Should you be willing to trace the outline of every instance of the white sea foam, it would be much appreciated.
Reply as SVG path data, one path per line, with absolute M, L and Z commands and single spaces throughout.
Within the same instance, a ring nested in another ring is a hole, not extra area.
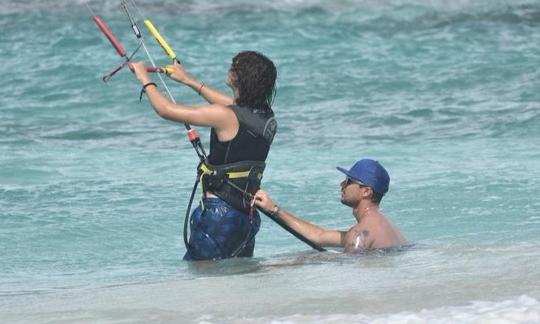
M 472 323 L 495 324 L 536 323 L 540 323 L 540 302 L 534 298 L 524 295 L 503 301 L 474 301 L 464 306 L 446 306 L 433 309 L 423 309 L 419 311 L 406 311 L 390 314 L 375 315 L 357 314 L 306 315 L 301 314 L 283 317 L 269 317 L 253 319 L 247 318 L 226 320 L 226 322 L 241 324 L 256 323 L 288 324 L 343 323 L 400 324 L 414 324 L 419 323 L 442 324 L 459 323 L 463 324 Z M 204 316 L 198 319 L 198 323 L 202 324 L 221 323 L 223 319 Z

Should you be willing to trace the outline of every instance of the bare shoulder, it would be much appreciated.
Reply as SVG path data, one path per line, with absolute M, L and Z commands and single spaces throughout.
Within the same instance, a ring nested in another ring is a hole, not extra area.
M 373 236 L 368 228 L 360 224 L 356 224 L 356 225 L 352 227 L 347 231 L 345 239 L 345 252 L 357 252 L 369 249 L 373 240 Z
M 399 230 L 387 216 L 381 214 L 379 218 L 371 224 L 371 229 L 372 227 L 374 233 L 376 232 L 373 243 L 373 248 L 386 248 L 404 244 L 406 240 Z
M 234 111 L 231 106 L 228 106 L 220 104 L 211 104 L 206 106 L 205 110 L 206 109 L 211 117 L 208 118 L 211 120 L 211 125 L 216 131 L 218 137 L 220 141 L 229 141 L 235 137 L 239 129 L 239 122 L 235 112 Z
M 211 104 L 207 104 L 200 106 L 199 105 L 199 109 L 206 110 L 216 113 L 233 114 L 234 114 L 234 112 L 231 106 L 229 106 L 217 103 L 213 103 Z
M 220 129 L 226 129 L 232 125 L 236 124 L 236 116 L 234 112 L 231 107 L 220 104 L 208 104 L 197 107 L 193 111 L 194 117 L 192 123 L 203 126 L 209 126 Z

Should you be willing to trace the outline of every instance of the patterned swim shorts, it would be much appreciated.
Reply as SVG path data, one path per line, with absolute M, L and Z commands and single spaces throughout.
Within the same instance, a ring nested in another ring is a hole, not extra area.
M 206 198 L 204 201 L 204 210 L 200 205 L 193 211 L 190 221 L 190 236 L 186 254 L 184 256 L 184 260 L 194 261 L 195 260 L 212 260 L 235 257 L 252 257 L 255 244 L 255 236 L 259 230 L 261 221 L 260 216 L 256 210 L 251 217 L 247 214 L 234 208 L 226 202 L 218 198 Z

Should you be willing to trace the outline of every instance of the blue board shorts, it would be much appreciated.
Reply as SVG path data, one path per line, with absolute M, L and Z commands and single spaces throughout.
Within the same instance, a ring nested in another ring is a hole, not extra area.
M 255 236 L 259 230 L 261 221 L 259 213 L 255 210 L 251 218 L 247 213 L 236 209 L 224 201 L 218 198 L 204 198 L 204 211 L 200 204 L 192 213 L 190 223 L 190 236 L 186 254 L 184 256 L 184 260 L 192 261 L 197 260 L 211 260 L 235 257 L 252 257 L 255 244 Z

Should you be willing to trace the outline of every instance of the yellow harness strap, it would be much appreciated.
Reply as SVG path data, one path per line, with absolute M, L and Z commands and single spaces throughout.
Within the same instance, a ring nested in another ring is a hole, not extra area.
M 199 179 L 201 187 L 201 206 L 204 211 L 204 198 L 206 192 L 204 186 L 204 182 L 203 180 L 205 176 L 209 176 L 213 175 L 214 171 L 207 165 L 202 162 L 199 167 L 200 174 Z M 228 179 L 248 178 L 252 171 L 251 167 L 248 171 L 242 171 L 226 172 L 225 174 Z M 256 174 L 259 181 L 262 179 L 263 174 L 260 172 Z
M 233 179 L 242 178 L 248 177 L 251 172 L 251 168 L 250 170 L 244 171 L 229 172 L 225 173 L 229 179 Z M 199 169 L 201 170 L 202 175 L 212 175 L 213 171 L 205 164 L 201 164 Z M 258 173 L 257 176 L 260 180 L 262 177 L 262 173 Z

